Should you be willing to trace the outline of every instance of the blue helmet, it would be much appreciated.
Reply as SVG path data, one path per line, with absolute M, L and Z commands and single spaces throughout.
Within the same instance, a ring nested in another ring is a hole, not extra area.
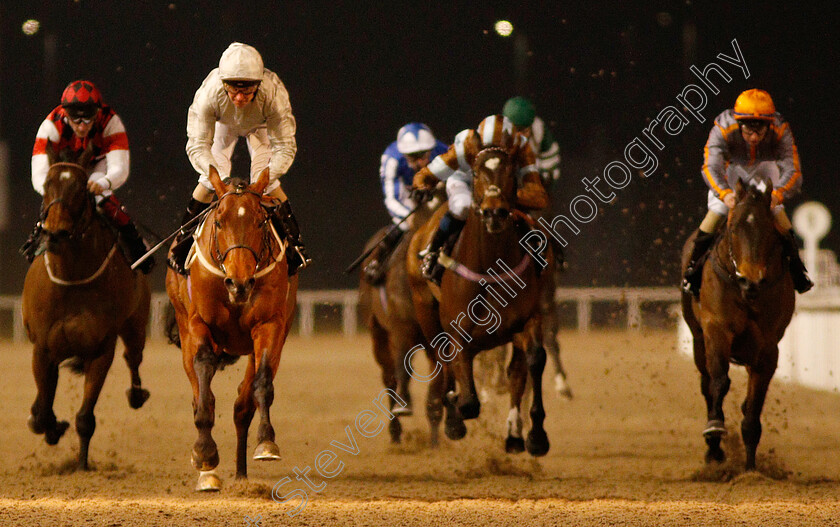
M 417 122 L 411 122 L 400 128 L 397 137 L 397 149 L 402 154 L 411 154 L 431 150 L 436 145 L 436 140 L 429 127 L 424 124 Z

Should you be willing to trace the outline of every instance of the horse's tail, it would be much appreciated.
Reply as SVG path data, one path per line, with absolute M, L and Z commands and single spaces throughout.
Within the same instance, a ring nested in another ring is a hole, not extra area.
M 84 373 L 85 369 L 84 360 L 80 357 L 71 357 L 62 362 L 60 366 L 70 369 L 74 374 L 80 375 Z
M 217 366 L 218 370 L 223 370 L 227 366 L 231 365 L 237 362 L 240 356 L 228 354 L 229 353 L 222 352 L 219 357 Z
M 171 303 L 166 306 L 164 315 L 165 321 L 165 334 L 170 344 L 173 344 L 180 348 L 181 344 L 179 330 L 175 316 L 175 310 Z

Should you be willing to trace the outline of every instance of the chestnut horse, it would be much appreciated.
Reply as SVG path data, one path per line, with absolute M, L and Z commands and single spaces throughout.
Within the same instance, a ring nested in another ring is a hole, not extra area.
M 35 259 L 26 274 L 22 298 L 23 322 L 29 338 L 34 345 L 32 368 L 38 392 L 27 424 L 35 434 L 44 434 L 47 444 L 55 445 L 70 425 L 65 421 L 57 421 L 53 409 L 60 364 L 67 360 L 74 371 L 85 374 L 83 401 L 76 417 L 76 428 L 80 442 L 78 461 L 79 469 L 88 470 L 89 443 L 96 427 L 94 408 L 115 354 L 116 341 L 120 336 L 125 347 L 124 357 L 131 371 L 131 385 L 127 393 L 130 407 L 139 409 L 149 397 L 149 392 L 142 388 L 139 370 L 143 355 L 150 304 L 150 289 L 145 275 L 133 272 L 117 244 L 117 236 L 97 213 L 92 195 L 87 190 L 88 175 L 86 168 L 94 155 L 91 144 L 74 162 L 53 163 L 52 151 L 48 152 L 51 165 L 45 181 L 41 217 L 42 227 L 47 239 L 47 251 Z
M 297 276 L 289 277 L 284 244 L 271 225 L 270 215 L 262 203 L 270 198 L 262 195 L 269 181 L 267 168 L 250 187 L 241 180 L 233 180 L 232 184 L 223 183 L 215 168 L 211 167 L 209 177 L 218 198 L 196 232 L 192 256 L 188 258 L 189 276 L 183 276 L 170 269 L 167 273 L 166 288 L 173 306 L 178 327 L 184 367 L 193 389 L 194 422 L 199 434 L 191 455 L 192 464 L 200 473 L 196 490 L 219 490 L 221 482 L 215 472 L 220 458 L 211 433 L 215 417 L 215 399 L 210 387 L 214 373 L 233 357 L 248 356 L 248 365 L 234 405 L 234 419 L 237 435 L 236 478 L 247 478 L 247 434 L 255 412 L 259 408 L 258 445 L 254 454 L 255 460 L 277 460 L 280 456 L 269 414 L 274 395 L 273 381 L 277 372 L 283 347 L 292 323 L 297 291 Z
M 442 387 L 450 391 L 457 380 L 457 394 L 449 392 L 442 402 L 448 407 L 454 404 L 457 412 L 452 420 L 447 419 L 445 431 L 449 439 L 460 439 L 466 432 L 462 419 L 477 418 L 480 410 L 473 374 L 473 358 L 480 352 L 509 342 L 513 342 L 513 353 L 508 369 L 511 408 L 508 418 L 508 434 L 505 445 L 507 452 L 520 452 L 526 449 L 534 456 L 547 454 L 550 445 L 543 426 L 545 415 L 542 396 L 542 376 L 546 359 L 541 337 L 540 295 L 550 271 L 540 273 L 538 265 L 519 243 L 521 234 L 515 218 L 523 219 L 524 214 L 514 210 L 517 194 L 517 182 L 511 155 L 505 149 L 490 147 L 479 152 L 473 163 L 473 205 L 462 232 L 449 257 L 442 255 L 440 260 L 446 267 L 439 290 L 423 278 L 416 255 L 421 248 L 427 246 L 447 207 L 441 207 L 412 239 L 407 260 L 409 280 L 417 318 L 426 338 L 436 350 L 439 363 L 444 364 Z M 526 441 L 522 439 L 521 401 L 529 374 L 532 382 L 533 399 L 530 411 L 532 426 Z M 549 246 L 546 250 L 548 265 L 554 265 Z
M 795 302 L 793 284 L 784 261 L 780 237 L 775 227 L 771 203 L 772 182 L 764 181 L 764 191 L 751 185 L 748 189 L 738 180 L 736 187 L 737 204 L 729 213 L 727 223 L 704 265 L 699 300 L 685 292 L 682 297 L 683 316 L 693 335 L 695 364 L 701 375 L 701 389 L 706 402 L 708 419 L 703 435 L 708 446 L 706 462 L 723 462 L 726 456 L 719 445 L 725 432 L 723 402 L 730 385 L 728 371 L 730 363 L 746 366 L 749 378 L 747 395 L 742 405 L 743 418 L 741 432 L 746 452 L 746 470 L 755 470 L 755 455 L 762 431 L 760 417 L 768 387 L 777 366 L 778 345 L 793 314 Z M 684 272 L 690 255 L 688 242 L 682 252 L 682 267 Z
M 392 443 L 400 443 L 402 428 L 399 418 L 413 413 L 409 387 L 410 375 L 406 366 L 411 367 L 412 357 L 408 354 L 418 345 L 422 345 L 432 365 L 437 362 L 432 349 L 426 340 L 416 318 L 407 276 L 406 263 L 410 241 L 418 225 L 422 225 L 440 204 L 440 199 L 436 197 L 420 207 L 408 221 L 410 227 L 383 265 L 386 265 L 385 280 L 381 285 L 373 286 L 362 276 L 360 280 L 359 296 L 362 315 L 370 330 L 375 358 L 382 371 L 382 380 L 385 387 L 395 392 L 399 398 L 392 401 L 391 412 L 394 416 L 390 421 L 389 428 Z M 430 441 L 431 447 L 439 444 L 439 427 L 442 417 L 443 375 L 438 375 L 429 382 L 426 410 L 431 432 Z M 365 250 L 372 248 L 384 234 L 386 227 L 372 237 L 366 245 Z M 448 419 L 455 413 L 448 412 Z

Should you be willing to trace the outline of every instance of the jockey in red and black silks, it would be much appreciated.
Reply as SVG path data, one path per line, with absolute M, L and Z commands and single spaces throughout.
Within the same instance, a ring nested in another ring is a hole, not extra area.
M 91 81 L 80 80 L 69 83 L 62 95 L 61 104 L 52 110 L 39 127 L 32 153 L 31 174 L 33 188 L 40 194 L 44 194 L 44 184 L 50 163 L 47 153 L 48 143 L 53 152 L 70 153 L 71 159 L 83 151 L 93 142 L 94 158 L 93 164 L 86 168 L 89 174 L 88 189 L 94 195 L 100 212 L 116 227 L 128 248 L 129 259 L 133 261 L 144 255 L 147 249 L 131 219 L 112 192 L 127 182 L 130 168 L 129 144 L 125 128 L 119 116 L 110 106 L 103 104 L 101 94 Z M 22 249 L 23 253 L 31 262 L 39 248 L 41 231 L 39 223 Z M 153 258 L 148 258 L 139 268 L 148 274 L 154 263 Z

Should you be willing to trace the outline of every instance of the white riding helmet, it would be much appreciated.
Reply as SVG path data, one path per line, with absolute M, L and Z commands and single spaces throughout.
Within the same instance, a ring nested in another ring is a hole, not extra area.
M 402 154 L 410 154 L 428 151 L 435 147 L 436 140 L 429 127 L 424 124 L 417 122 L 413 122 L 407 124 L 399 129 L 397 139 L 397 149 Z
M 219 72 L 220 78 L 224 81 L 232 80 L 243 81 L 262 81 L 264 66 L 261 56 L 257 50 L 251 46 L 242 43 L 234 42 L 225 50 L 221 57 L 219 64 Z

